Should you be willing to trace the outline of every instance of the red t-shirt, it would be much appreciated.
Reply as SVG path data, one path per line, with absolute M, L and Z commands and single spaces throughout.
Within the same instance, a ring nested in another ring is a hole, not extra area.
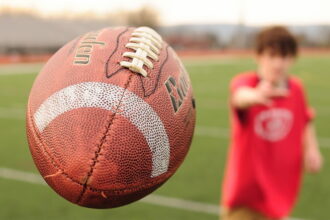
M 288 215 L 297 197 L 299 189 L 303 167 L 302 152 L 303 154 L 302 140 L 304 129 L 307 123 L 313 116 L 312 112 L 308 106 L 305 98 L 302 85 L 297 78 L 290 77 L 287 83 L 289 95 L 283 98 L 273 98 L 273 104 L 269 107 L 258 105 L 251 107 L 247 110 L 241 111 L 236 109 L 231 106 L 231 120 L 232 132 L 231 143 L 223 187 L 223 205 L 230 208 L 241 206 L 249 207 L 262 213 L 272 218 L 280 218 Z M 232 81 L 230 87 L 231 95 L 239 88 L 243 86 L 256 87 L 260 80 L 258 75 L 254 72 L 237 75 Z

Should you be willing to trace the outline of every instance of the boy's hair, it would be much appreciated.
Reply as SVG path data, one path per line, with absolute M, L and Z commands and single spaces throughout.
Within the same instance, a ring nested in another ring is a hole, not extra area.
M 259 55 L 266 51 L 271 51 L 269 52 L 273 55 L 278 55 L 283 57 L 290 56 L 296 57 L 298 53 L 298 44 L 297 40 L 293 34 L 286 28 L 282 26 L 271 26 L 273 27 L 268 27 L 260 31 L 256 38 L 256 42 L 255 49 L 257 54 Z

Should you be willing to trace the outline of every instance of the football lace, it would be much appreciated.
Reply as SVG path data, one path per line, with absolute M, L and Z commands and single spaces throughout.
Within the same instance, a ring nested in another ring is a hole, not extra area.
M 134 52 L 127 51 L 123 53 L 123 57 L 127 57 L 133 59 L 130 61 L 120 61 L 120 65 L 129 69 L 134 72 L 138 73 L 147 78 L 147 71 L 143 68 L 144 64 L 147 68 L 152 69 L 154 66 L 151 60 L 158 61 L 161 48 L 162 48 L 162 38 L 157 32 L 152 29 L 148 27 L 140 27 L 135 29 L 132 33 L 132 37 L 129 39 L 129 43 L 126 44 L 125 47 L 133 50 Z

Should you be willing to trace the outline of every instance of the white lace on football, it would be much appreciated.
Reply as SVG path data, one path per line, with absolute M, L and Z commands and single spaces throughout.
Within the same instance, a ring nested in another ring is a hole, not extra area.
M 134 72 L 138 73 L 146 77 L 148 72 L 143 68 L 145 64 L 145 66 L 150 69 L 154 68 L 151 60 L 158 61 L 160 52 L 162 45 L 162 38 L 157 32 L 152 29 L 148 27 L 140 27 L 135 29 L 129 41 L 124 47 L 134 50 L 134 52 L 127 52 L 123 53 L 123 57 L 127 57 L 133 59 L 130 61 L 120 61 L 120 65 L 129 69 Z

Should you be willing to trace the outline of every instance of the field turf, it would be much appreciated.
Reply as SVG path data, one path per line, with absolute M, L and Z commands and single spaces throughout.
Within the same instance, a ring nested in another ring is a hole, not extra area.
M 197 102 L 197 128 L 191 149 L 183 165 L 169 181 L 153 194 L 210 204 L 217 205 L 219 200 L 221 182 L 226 157 L 228 141 L 228 115 L 227 102 L 229 81 L 238 72 L 256 69 L 252 59 L 244 58 L 223 58 L 221 59 L 211 59 L 185 60 L 185 64 L 191 77 Z M 49 187 L 0 177 L 0 220 L 15 219 L 59 219 L 63 220 L 70 219 L 152 220 L 150 219 L 165 220 L 185 219 L 194 220 L 214 220 L 218 219 L 217 215 L 174 208 L 139 202 L 120 208 L 105 210 L 94 210 L 75 206 L 55 194 Z M 298 203 L 293 211 L 292 216 L 311 220 L 330 220 L 330 214 L 330 145 L 330 100 L 329 96 L 330 80 L 330 55 L 302 56 L 292 69 L 293 73 L 302 78 L 307 89 L 310 102 L 317 112 L 316 124 L 322 152 L 325 159 L 324 169 L 317 175 L 306 175 Z M 28 94 L 34 79 L 41 68 L 40 63 L 30 65 L 22 65 L 0 66 L 0 168 L 8 168 L 23 171 L 37 173 L 28 149 L 25 134 L 25 126 L 24 115 Z

